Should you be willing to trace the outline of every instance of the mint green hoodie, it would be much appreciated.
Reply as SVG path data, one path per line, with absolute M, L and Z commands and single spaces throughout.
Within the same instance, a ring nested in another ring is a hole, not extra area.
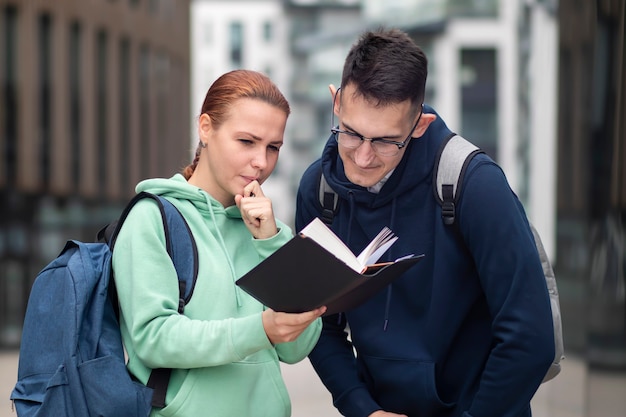
M 279 362 L 294 363 L 304 359 L 314 346 L 321 332 L 321 319 L 315 320 L 296 341 L 272 346 L 264 331 L 261 314 L 265 307 L 234 284 L 236 280 L 292 238 L 292 231 L 278 220 L 279 233 L 268 239 L 255 240 L 242 221 L 239 209 L 235 206 L 225 208 L 206 192 L 188 183 L 181 174 L 168 179 L 151 179 L 139 183 L 136 189 L 164 196 L 180 210 L 188 222 L 197 244 L 199 256 L 199 273 L 193 295 L 182 316 L 178 314 L 178 285 L 175 270 L 165 248 L 163 227 L 156 203 L 148 199 L 140 201 L 130 213 L 119 234 L 113 256 L 113 265 L 121 310 L 121 331 L 128 358 L 128 369 L 145 384 L 152 368 L 174 368 L 167 393 L 165 409 L 153 409 L 152 416 L 200 417 L 286 417 L 291 415 L 291 404 L 280 371 Z

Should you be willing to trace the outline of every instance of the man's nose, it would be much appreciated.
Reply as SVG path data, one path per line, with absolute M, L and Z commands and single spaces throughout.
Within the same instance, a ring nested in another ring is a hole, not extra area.
M 375 152 L 372 146 L 371 140 L 362 140 L 360 145 L 355 149 L 354 158 L 356 164 L 360 166 L 364 166 L 368 165 L 375 156 Z

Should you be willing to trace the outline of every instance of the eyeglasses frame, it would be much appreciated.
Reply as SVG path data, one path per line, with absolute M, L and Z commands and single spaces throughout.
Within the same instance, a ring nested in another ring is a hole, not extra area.
M 331 127 L 330 132 L 334 135 L 337 142 L 339 144 L 338 134 L 345 134 L 350 136 L 359 138 L 361 142 L 358 146 L 348 149 L 357 149 L 361 146 L 363 142 L 368 141 L 372 144 L 376 142 L 390 144 L 397 146 L 397 152 L 388 156 L 396 156 L 402 148 L 406 146 L 419 122 L 423 113 L 423 103 L 421 106 L 420 114 L 405 140 L 401 142 L 389 140 L 384 138 L 369 138 L 354 132 L 339 129 L 339 125 L 334 125 L 334 110 L 336 99 L 341 87 L 339 87 L 336 91 L 333 97 L 333 101 L 331 111 Z M 377 153 L 376 149 L 372 145 L 372 150 Z

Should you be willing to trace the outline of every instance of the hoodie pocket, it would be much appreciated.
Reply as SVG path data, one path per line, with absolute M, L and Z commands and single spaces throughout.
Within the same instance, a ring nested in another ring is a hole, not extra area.
M 411 416 L 426 415 L 437 415 L 454 407 L 456 403 L 449 403 L 442 401 L 437 392 L 435 381 L 435 367 L 433 362 L 425 362 L 402 359 L 384 358 L 366 356 L 362 358 L 364 363 L 363 376 L 366 383 L 374 398 L 384 410 L 397 413 L 403 413 Z

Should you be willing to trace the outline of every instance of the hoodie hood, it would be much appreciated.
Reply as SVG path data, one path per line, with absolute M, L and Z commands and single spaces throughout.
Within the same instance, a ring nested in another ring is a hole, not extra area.
M 176 174 L 169 179 L 163 178 L 157 178 L 145 180 L 139 183 L 136 187 L 136 192 L 138 193 L 143 191 L 179 200 L 186 200 L 192 203 L 203 216 L 207 215 L 212 216 L 218 214 L 223 214 L 231 218 L 241 218 L 241 213 L 236 205 L 225 207 L 204 190 L 196 186 L 189 184 L 182 174 Z

